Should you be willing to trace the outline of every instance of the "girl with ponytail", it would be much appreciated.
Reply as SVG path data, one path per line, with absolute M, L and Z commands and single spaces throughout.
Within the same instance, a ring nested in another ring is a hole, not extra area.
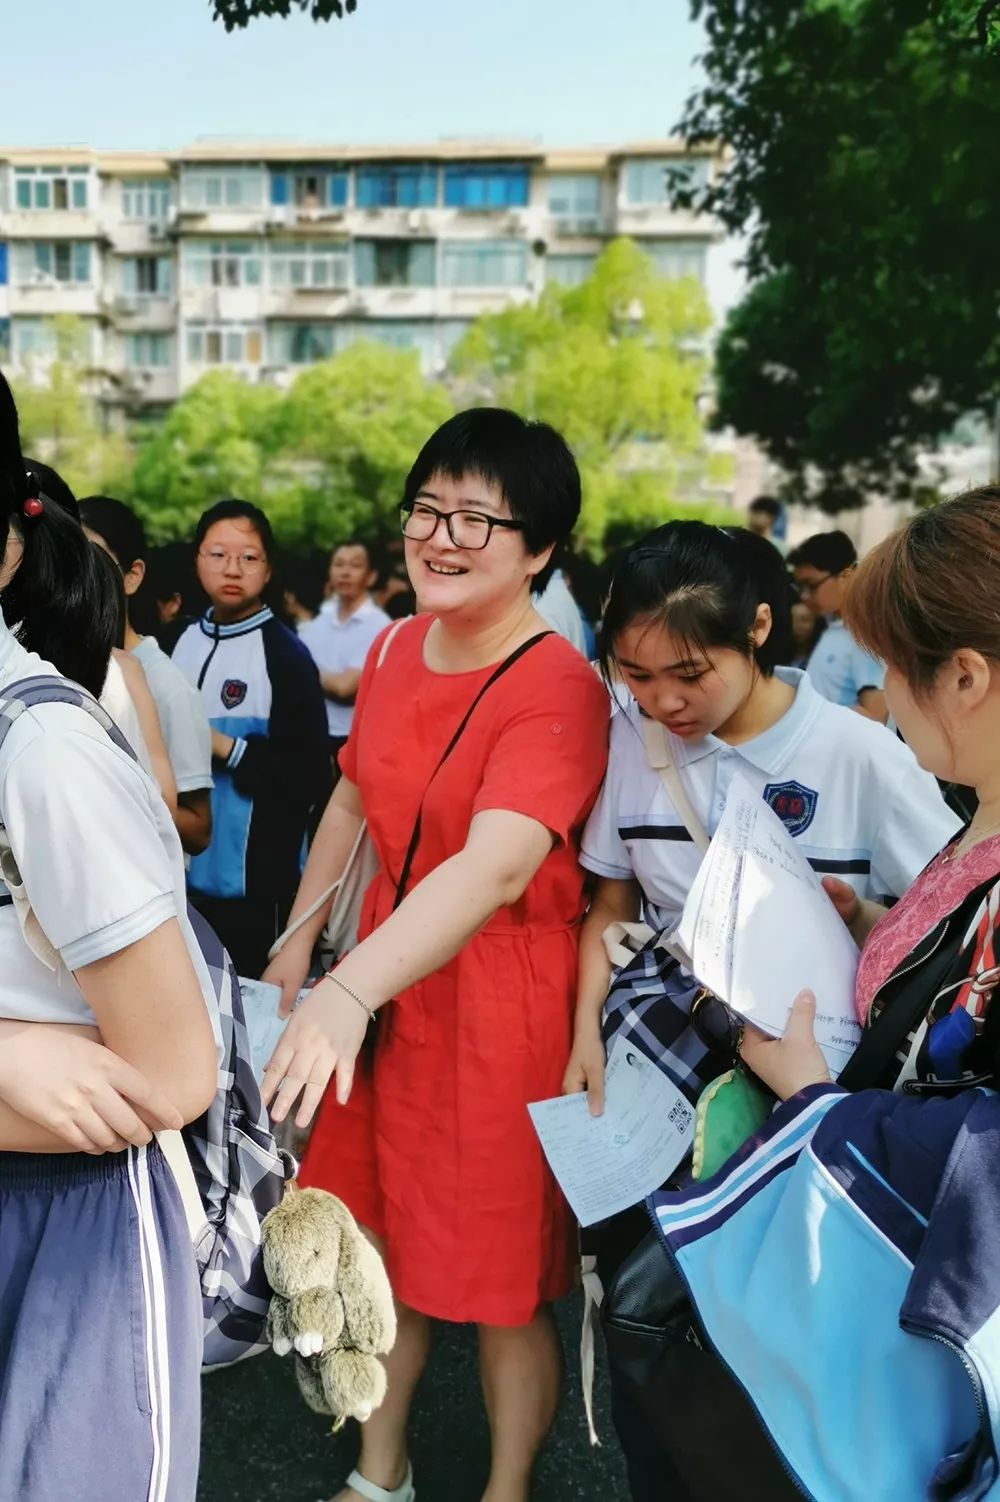
M 46 494 L 41 478 L 22 460 L 13 401 L 5 381 L 0 396 L 0 447 L 7 472 L 0 493 L 0 539 L 6 541 L 11 570 L 0 590 L 0 610 L 6 623 L 26 649 L 56 665 L 63 674 L 100 696 L 112 647 L 116 646 L 121 604 L 79 523 L 62 502 Z
M 200 1117 L 215 1093 L 218 1054 L 212 985 L 185 914 L 183 857 L 176 832 L 153 782 L 85 706 L 101 687 L 116 629 L 115 589 L 76 520 L 25 472 L 11 390 L 0 375 L 0 1392 L 0 1496 L 36 1502 L 70 1494 L 79 1502 L 102 1502 L 110 1496 L 192 1502 L 196 1492 L 202 1335 L 200 1294 L 188 1226 L 174 1181 L 152 1134 Z M 61 694 L 25 709 L 17 686 L 37 677 L 56 679 Z

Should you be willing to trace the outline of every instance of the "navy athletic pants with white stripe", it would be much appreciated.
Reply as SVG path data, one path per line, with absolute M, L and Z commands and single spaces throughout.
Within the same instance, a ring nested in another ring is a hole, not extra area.
M 0 1154 L 0 1498 L 28 1502 L 190 1502 L 196 1495 L 200 1433 L 201 1305 L 191 1239 L 175 1183 L 159 1149 L 153 1145 L 107 1156 Z

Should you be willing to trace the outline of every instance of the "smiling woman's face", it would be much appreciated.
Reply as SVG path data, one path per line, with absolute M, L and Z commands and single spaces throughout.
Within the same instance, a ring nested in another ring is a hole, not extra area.
M 495 526 L 484 549 L 458 548 L 452 542 L 444 522 L 439 522 L 432 536 L 423 542 L 405 537 L 406 567 L 421 610 L 438 615 L 487 622 L 504 617 L 522 595 L 527 599 L 532 578 L 546 565 L 551 549 L 535 557 L 527 551 L 521 531 Z M 441 512 L 473 511 L 506 521 L 512 520 L 509 506 L 499 488 L 476 476 L 465 476 L 457 480 L 439 473 L 430 477 L 414 499 L 418 505 L 423 502 Z

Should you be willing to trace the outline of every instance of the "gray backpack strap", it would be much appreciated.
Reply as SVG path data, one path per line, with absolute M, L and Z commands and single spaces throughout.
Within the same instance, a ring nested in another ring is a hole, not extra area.
M 66 703 L 82 709 L 103 728 L 115 744 L 133 760 L 137 759 L 134 751 L 124 736 L 101 705 L 86 689 L 70 680 L 53 675 L 40 675 L 10 683 L 0 694 L 0 749 L 14 721 L 25 711 L 44 703 Z
M 7 685 L 0 695 L 0 751 L 12 726 L 24 711 L 45 703 L 65 703 L 80 708 L 99 724 L 118 748 L 135 761 L 135 753 L 124 736 L 99 703 L 86 689 L 70 680 L 54 675 L 36 675 Z M 21 882 L 4 834 L 3 817 L 0 811 L 0 907 L 13 905 L 14 899 L 4 878 L 6 864 L 6 875 L 17 887 Z

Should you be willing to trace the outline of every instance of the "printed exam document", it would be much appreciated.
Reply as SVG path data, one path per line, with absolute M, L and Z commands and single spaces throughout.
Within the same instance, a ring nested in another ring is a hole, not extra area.
M 580 1224 L 587 1227 L 635 1204 L 666 1181 L 691 1148 L 695 1122 L 694 1110 L 662 1071 L 625 1040 L 618 1040 L 611 1050 L 606 1067 L 604 1113 L 598 1117 L 590 1116 L 585 1093 L 574 1093 L 527 1106 L 547 1160 Z
M 669 946 L 698 979 L 748 1021 L 777 1037 L 783 1033 L 794 997 L 807 986 L 817 995 L 816 1038 L 836 1078 L 861 1039 L 854 1007 L 854 987 L 859 951 L 803 854 L 780 820 L 745 777 L 734 777 L 724 812 Z

